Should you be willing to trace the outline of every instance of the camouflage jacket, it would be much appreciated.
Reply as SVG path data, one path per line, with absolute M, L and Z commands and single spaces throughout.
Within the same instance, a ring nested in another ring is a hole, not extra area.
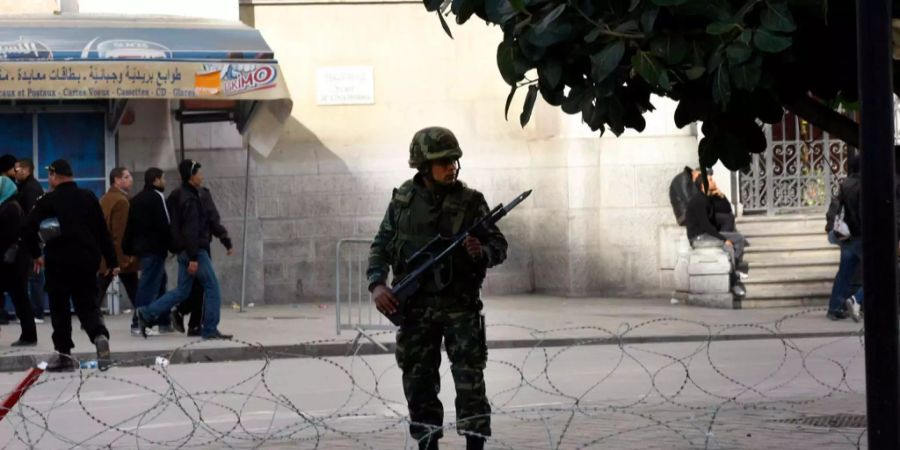
M 442 194 L 435 193 L 427 189 L 418 175 L 394 190 L 391 201 L 370 249 L 367 274 L 370 292 L 377 285 L 386 283 L 389 269 L 393 271 L 395 281 L 399 281 L 409 271 L 417 266 L 417 260 L 407 263 L 407 259 L 436 235 L 451 237 L 468 228 L 479 219 L 489 214 L 490 210 L 482 194 L 460 182 Z M 500 264 L 505 260 L 508 245 L 506 239 L 495 225 L 474 233 L 482 245 L 483 257 L 477 261 L 473 260 L 462 246 L 456 249 L 436 269 L 433 276 L 423 275 L 421 291 L 428 294 L 447 293 L 463 293 L 477 296 L 487 268 Z

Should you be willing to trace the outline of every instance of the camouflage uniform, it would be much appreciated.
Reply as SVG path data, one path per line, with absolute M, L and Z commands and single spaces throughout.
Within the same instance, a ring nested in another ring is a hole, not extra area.
M 440 348 L 443 338 L 456 389 L 457 430 L 462 435 L 464 431 L 490 436 L 490 406 L 486 397 L 483 373 L 487 359 L 487 351 L 480 288 L 487 268 L 501 263 L 506 259 L 507 241 L 494 225 L 473 235 L 482 243 L 482 257 L 476 261 L 460 246 L 433 273 L 422 276 L 420 289 L 408 302 L 404 310 L 405 320 L 397 334 L 396 358 L 403 375 L 403 385 L 411 419 L 410 434 L 418 440 L 440 438 L 443 421 L 443 406 L 438 397 L 441 383 L 439 369 L 441 359 Z M 489 214 L 489 208 L 482 194 L 457 181 L 455 185 L 429 190 L 422 181 L 428 169 L 421 170 L 426 161 L 460 157 L 461 152 L 451 131 L 440 128 L 428 128 L 417 133 L 411 145 L 410 167 L 420 168 L 420 173 L 393 191 L 392 199 L 371 248 L 367 273 L 370 290 L 386 282 L 389 266 L 397 281 L 418 265 L 416 261 L 406 262 L 409 257 L 436 235 L 452 236 L 469 227 L 480 218 Z

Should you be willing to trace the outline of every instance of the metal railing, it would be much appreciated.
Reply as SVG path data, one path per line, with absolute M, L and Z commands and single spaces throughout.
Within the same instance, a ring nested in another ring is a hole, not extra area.
M 365 337 L 377 345 L 381 346 L 366 333 L 371 330 L 393 330 L 397 328 L 375 308 L 374 302 L 368 290 L 368 281 L 365 273 L 368 263 L 368 253 L 373 240 L 357 238 L 340 239 L 337 244 L 335 270 L 336 283 L 335 294 L 336 330 L 338 335 L 343 330 L 352 330 L 358 333 L 356 338 Z

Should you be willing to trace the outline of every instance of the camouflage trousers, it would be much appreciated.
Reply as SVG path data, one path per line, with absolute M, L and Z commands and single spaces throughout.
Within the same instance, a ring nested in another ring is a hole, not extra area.
M 443 297 L 431 299 L 416 299 L 408 310 L 405 321 L 397 333 L 396 359 L 402 372 L 402 380 L 410 416 L 410 434 L 418 441 L 429 436 L 433 439 L 442 437 L 444 408 L 438 397 L 441 385 L 439 368 L 441 361 L 441 343 L 443 339 L 451 367 L 451 371 L 456 391 L 457 433 L 469 432 L 484 436 L 490 436 L 490 405 L 486 397 L 483 373 L 487 360 L 487 350 L 483 317 L 478 308 L 459 306 L 459 299 Z

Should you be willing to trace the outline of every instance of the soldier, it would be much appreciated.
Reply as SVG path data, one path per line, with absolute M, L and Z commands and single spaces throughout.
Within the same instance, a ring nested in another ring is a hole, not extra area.
M 445 344 L 456 389 L 457 432 L 466 436 L 467 449 L 482 449 L 486 438 L 490 435 L 490 406 L 486 397 L 483 373 L 488 358 L 480 290 L 487 268 L 504 262 L 508 243 L 495 225 L 466 238 L 464 244 L 436 267 L 434 273 L 422 277 L 422 285 L 403 308 L 404 320 L 397 334 L 396 358 L 402 373 L 403 386 L 410 414 L 410 433 L 419 443 L 419 449 L 437 449 L 442 434 L 443 406 L 438 397 L 441 382 L 439 373 L 441 341 Z M 415 133 L 410 146 L 409 166 L 419 172 L 395 190 L 370 251 L 367 277 L 377 308 L 384 313 L 395 313 L 400 306 L 386 284 L 389 266 L 397 281 L 416 266 L 416 261 L 408 262 L 407 258 L 436 235 L 452 236 L 471 226 L 480 218 L 489 214 L 489 209 L 482 194 L 457 180 L 462 152 L 451 130 L 430 126 Z

